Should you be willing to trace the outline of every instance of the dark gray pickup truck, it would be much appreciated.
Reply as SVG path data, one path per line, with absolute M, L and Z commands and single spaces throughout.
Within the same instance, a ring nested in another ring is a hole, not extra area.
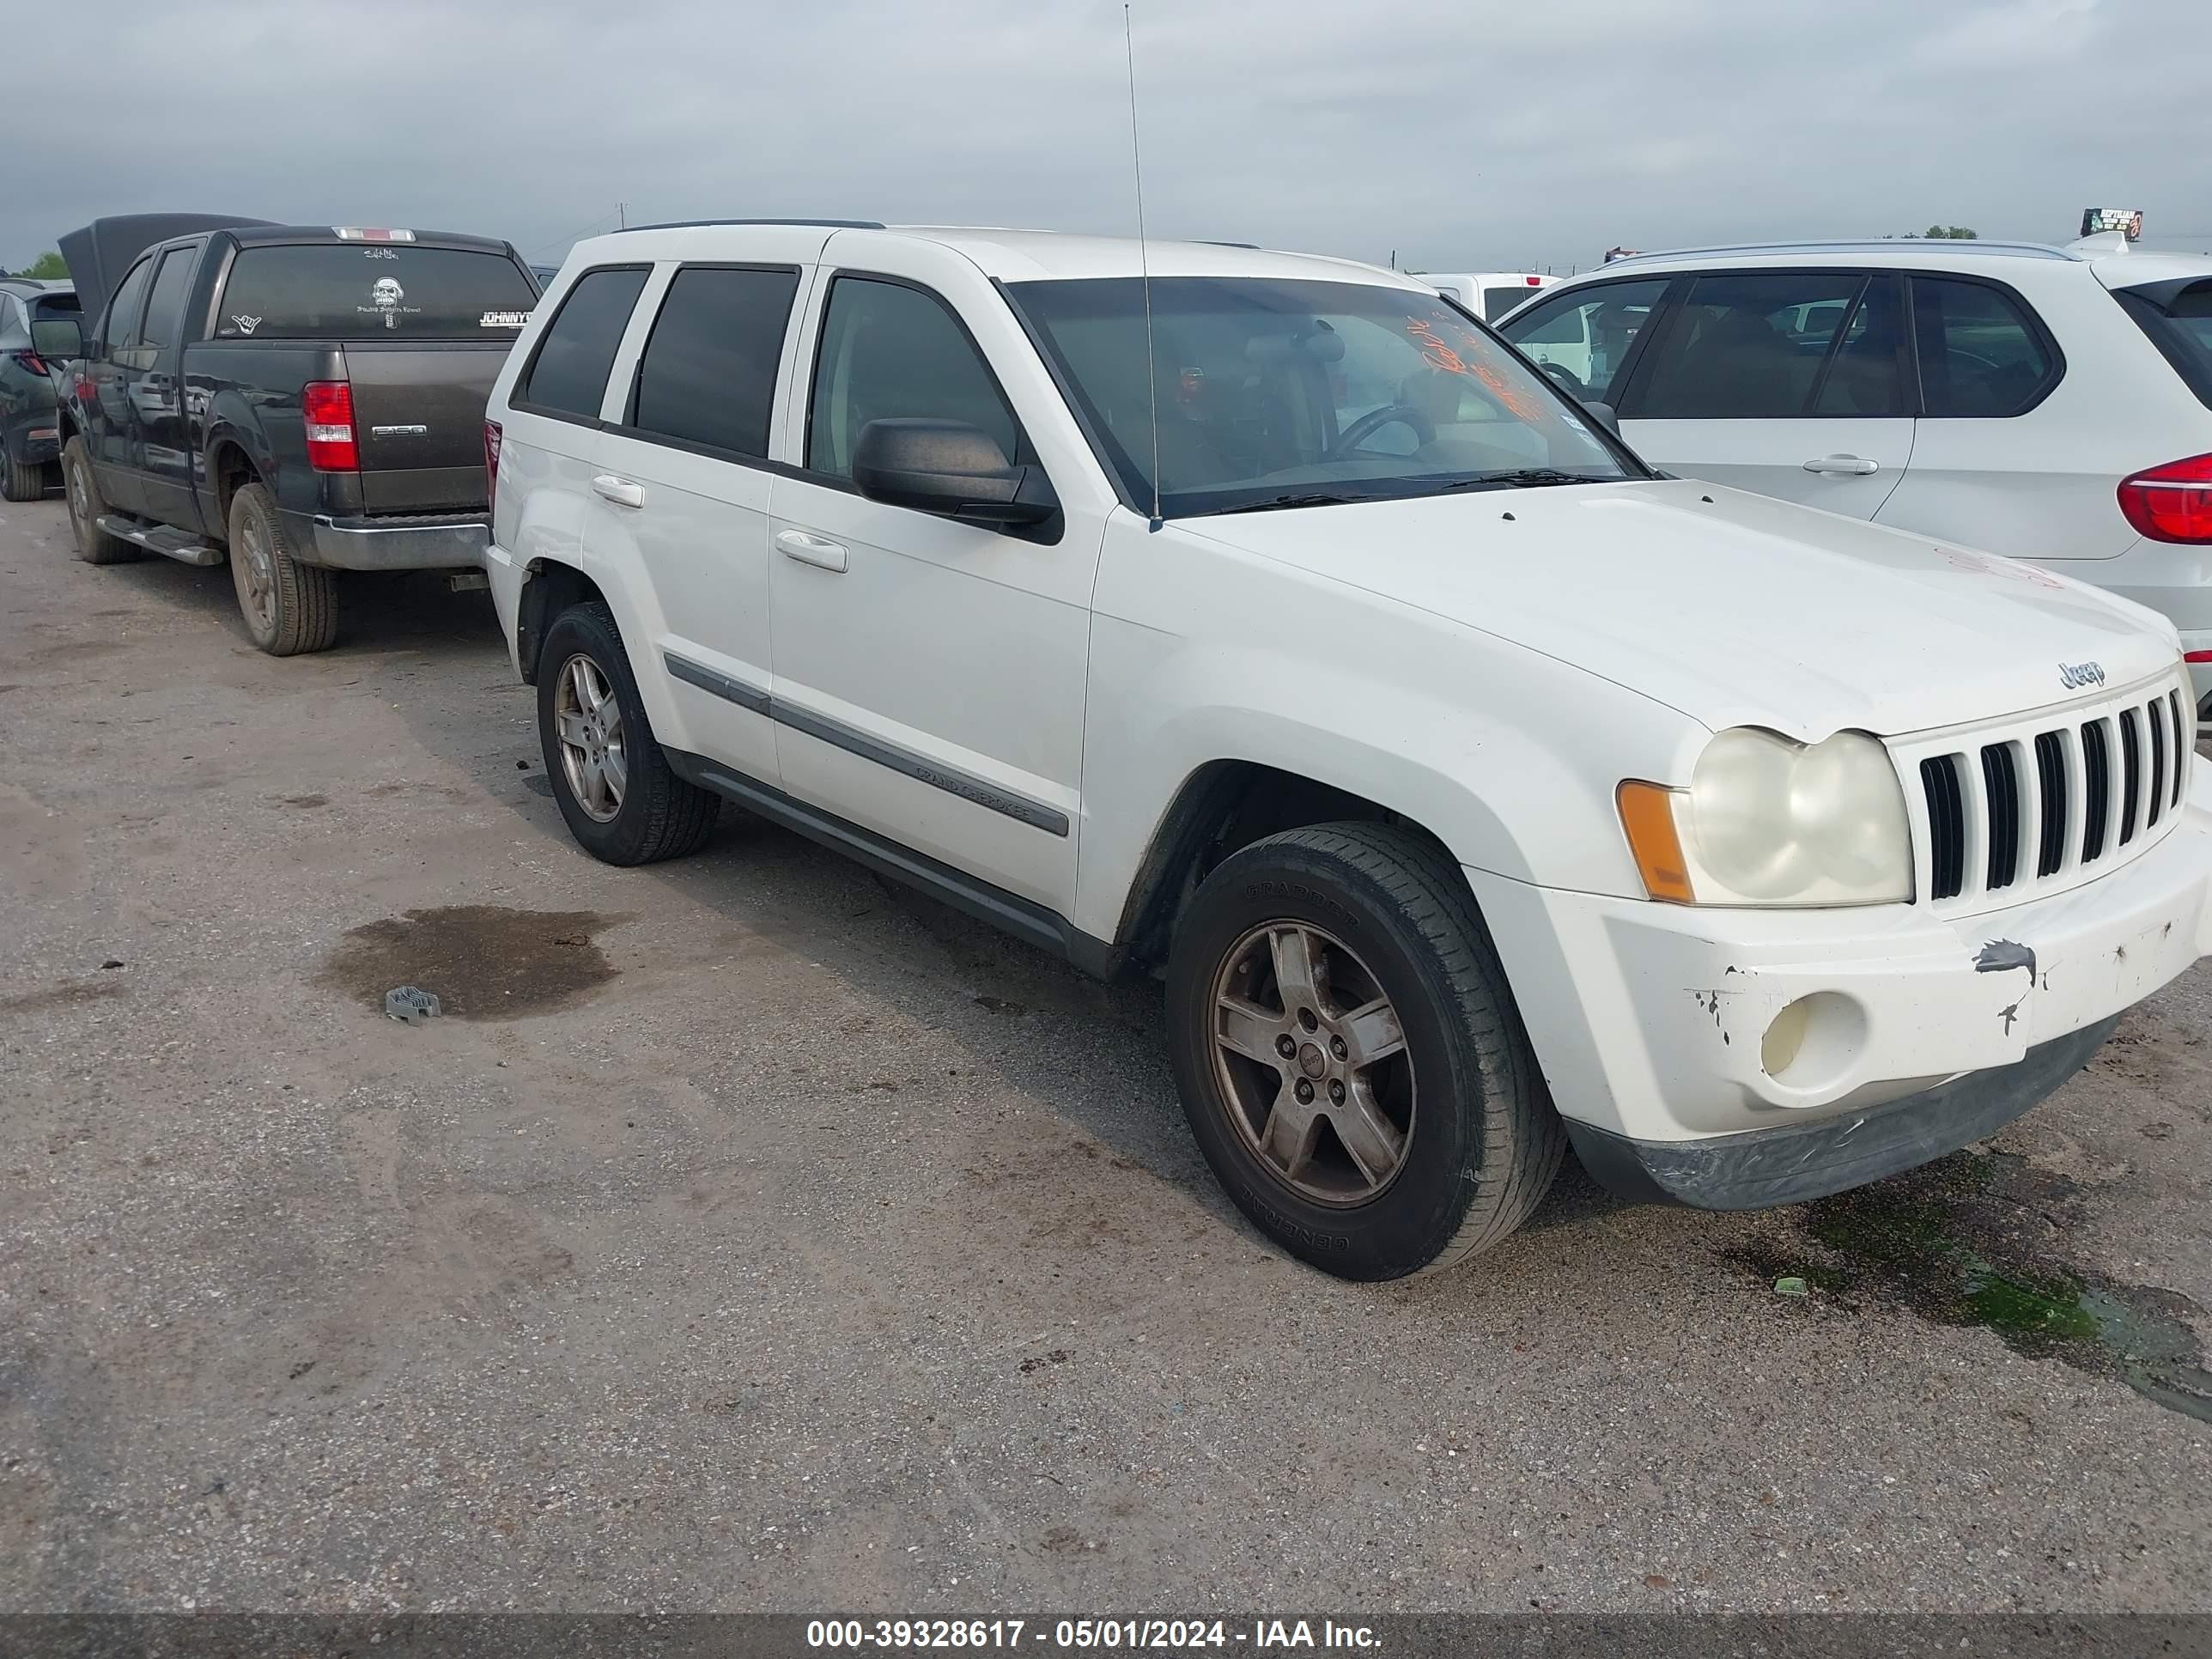
M 325 648 L 337 634 L 337 571 L 477 570 L 488 534 L 483 417 L 488 392 L 538 295 L 535 281 L 509 244 L 444 233 L 276 225 L 208 216 L 148 215 L 100 221 L 60 240 L 87 319 L 81 356 L 63 372 L 59 422 L 64 482 L 79 557 L 101 564 L 151 551 L 196 565 L 229 563 L 249 634 L 263 650 L 283 656 Z

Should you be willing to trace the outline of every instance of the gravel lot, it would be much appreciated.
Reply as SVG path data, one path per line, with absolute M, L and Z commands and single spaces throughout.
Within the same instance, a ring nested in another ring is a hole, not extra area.
M 911 1613 L 1460 1609 L 2212 1609 L 2212 1455 L 2201 1345 L 2212 1335 L 2212 963 L 2140 1010 L 2079 1079 L 1993 1144 L 1855 1200 L 1744 1218 L 1617 1206 L 1573 1170 L 1526 1233 L 1455 1275 L 1382 1289 L 1342 1285 L 1275 1255 L 1221 1199 L 1188 1140 L 1170 1083 L 1153 987 L 1104 989 L 781 832 L 732 815 L 703 857 L 623 873 L 575 850 L 544 790 L 528 691 L 513 682 L 488 604 L 425 580 L 354 583 L 338 649 L 278 662 L 246 644 L 225 570 L 76 563 L 58 498 L 0 513 L 0 1609 L 849 1608 Z M 450 1017 L 407 1028 L 381 1017 L 381 991 L 408 980 L 444 994 Z

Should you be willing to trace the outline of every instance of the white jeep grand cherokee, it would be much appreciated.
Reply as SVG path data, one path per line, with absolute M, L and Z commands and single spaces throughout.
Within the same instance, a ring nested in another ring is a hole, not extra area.
M 2126 1010 L 2212 949 L 2212 783 L 2192 775 L 2177 633 L 2148 611 L 2020 564 L 1744 493 L 1656 476 L 1530 366 L 1431 289 L 1372 267 L 1210 245 L 1151 246 L 1149 294 L 1136 244 L 1045 234 L 735 222 L 631 230 L 576 247 L 494 389 L 486 436 L 495 488 L 490 579 L 520 674 L 534 684 L 556 800 L 581 845 L 618 865 L 692 850 L 728 798 L 1101 973 L 1164 968 L 1174 1070 L 1195 1136 L 1237 1203 L 1288 1249 L 1340 1275 L 1382 1279 L 1445 1264 L 1504 1237 L 1540 1200 L 1568 1143 L 1615 1190 L 1723 1209 L 1788 1203 L 1877 1178 L 1990 1134 L 2070 1075 Z

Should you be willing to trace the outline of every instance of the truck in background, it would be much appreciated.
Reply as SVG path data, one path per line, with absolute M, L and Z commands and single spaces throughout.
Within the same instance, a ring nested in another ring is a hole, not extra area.
M 1484 272 L 1468 273 L 1409 272 L 1415 279 L 1428 285 L 1486 323 L 1493 324 L 1559 278 L 1547 275 L 1527 272 Z
M 337 636 L 339 571 L 478 570 L 488 533 L 488 488 L 482 447 L 485 398 L 539 293 L 527 266 L 506 241 L 403 229 L 282 226 L 232 216 L 148 215 L 101 220 L 60 239 L 85 318 L 77 356 L 63 375 L 58 422 L 66 496 L 79 557 L 105 564 L 151 551 L 194 565 L 229 564 L 249 635 L 260 649 L 277 656 L 325 649 Z

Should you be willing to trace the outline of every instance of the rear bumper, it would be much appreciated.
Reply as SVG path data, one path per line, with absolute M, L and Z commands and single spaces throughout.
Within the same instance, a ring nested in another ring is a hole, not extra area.
M 5 434 L 5 448 L 8 458 L 24 465 L 40 464 L 58 460 L 60 448 L 56 413 L 50 408 L 9 428 Z
M 449 518 L 383 520 L 316 516 L 295 529 L 294 541 L 304 561 L 327 568 L 360 571 L 386 571 L 482 568 L 489 536 L 489 524 L 482 515 L 458 515 Z

